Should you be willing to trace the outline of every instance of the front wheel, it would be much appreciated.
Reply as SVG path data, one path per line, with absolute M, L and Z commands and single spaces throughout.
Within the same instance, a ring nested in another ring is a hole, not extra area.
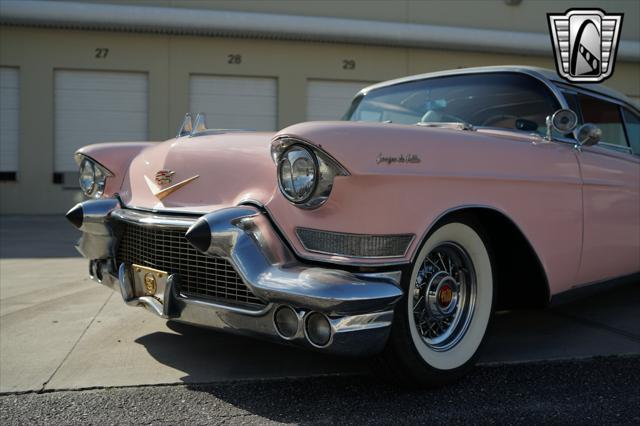
M 493 274 L 490 254 L 480 227 L 471 221 L 459 220 L 443 224 L 430 234 L 420 250 L 413 265 L 411 275 L 403 278 L 404 296 L 397 306 L 390 338 L 380 360 L 384 365 L 387 376 L 406 385 L 419 386 L 438 386 L 458 379 L 472 368 L 491 316 L 494 296 Z

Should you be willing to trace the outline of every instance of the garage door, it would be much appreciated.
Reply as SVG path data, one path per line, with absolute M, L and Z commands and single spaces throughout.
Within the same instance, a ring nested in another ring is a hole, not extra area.
M 18 70 L 14 68 L 4 67 L 0 67 L 0 180 L 15 180 L 18 167 L 19 123 L 19 83 Z
M 275 78 L 226 77 L 221 76 L 192 75 L 190 79 L 190 111 L 195 112 L 204 112 L 207 116 L 207 128 L 215 128 L 263 130 L 275 130 L 277 125 L 277 82 Z
M 78 170 L 72 155 L 77 149 L 88 144 L 109 141 L 139 141 L 147 139 L 148 131 L 148 88 L 147 75 L 143 73 L 88 71 L 61 71 L 55 71 L 55 171 L 60 173 Z
M 334 120 L 340 119 L 348 109 L 355 94 L 361 89 L 373 83 L 369 82 L 353 82 L 321 80 L 309 80 L 307 86 L 307 120 L 311 121 Z

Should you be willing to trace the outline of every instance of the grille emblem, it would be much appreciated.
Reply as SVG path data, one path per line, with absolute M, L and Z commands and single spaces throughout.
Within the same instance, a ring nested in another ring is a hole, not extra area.
M 162 185 L 167 184 L 172 182 L 173 176 L 176 172 L 169 170 L 159 170 L 155 175 L 155 180 L 157 184 Z
M 144 284 L 145 290 L 148 295 L 153 295 L 156 293 L 157 287 L 156 280 L 152 272 L 149 272 L 144 275 Z

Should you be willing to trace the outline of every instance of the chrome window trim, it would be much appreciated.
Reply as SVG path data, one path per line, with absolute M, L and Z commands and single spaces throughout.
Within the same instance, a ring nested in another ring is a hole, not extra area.
M 620 113 L 626 138 L 629 145 L 629 151 L 632 155 L 639 156 L 640 156 L 640 152 L 634 152 L 631 143 L 629 136 L 628 128 L 628 124 L 623 111 L 624 105 L 620 105 L 619 108 Z M 629 109 L 629 113 L 636 115 L 640 118 L 640 114 L 635 114 L 635 112 L 630 110 Z
M 628 107 L 629 104 L 618 99 L 577 87 L 565 84 L 559 85 L 561 88 L 561 93 L 566 90 L 569 94 L 578 95 L 580 94 L 598 99 L 605 102 L 608 102 L 617 106 L 623 128 L 623 130 L 625 137 L 626 147 L 621 145 L 614 144 L 603 141 L 599 141 L 597 145 L 602 146 L 607 149 L 634 155 L 640 155 L 633 153 L 627 133 L 626 124 L 622 110 L 623 107 Z M 581 109 L 579 112 L 580 119 L 584 125 L 584 120 Z M 574 145 L 577 141 L 573 141 Z
M 633 104 L 629 103 L 622 99 L 613 97 L 594 91 L 579 86 L 575 86 L 565 83 L 555 82 L 561 90 L 565 90 L 572 92 L 576 94 L 580 93 L 609 102 L 624 106 L 636 111 L 636 113 L 640 113 L 637 107 Z

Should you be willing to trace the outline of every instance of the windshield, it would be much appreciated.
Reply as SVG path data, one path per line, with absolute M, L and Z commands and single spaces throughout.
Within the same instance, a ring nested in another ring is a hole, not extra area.
M 492 74 L 473 74 L 434 78 L 404 83 L 373 90 L 366 94 L 355 99 L 345 118 L 351 121 L 364 121 L 387 122 L 413 125 L 458 122 L 481 127 L 492 127 L 532 131 L 542 134 L 546 132 L 545 118 L 559 108 L 559 104 L 549 89 L 541 82 L 530 76 L 513 73 L 494 73 Z

